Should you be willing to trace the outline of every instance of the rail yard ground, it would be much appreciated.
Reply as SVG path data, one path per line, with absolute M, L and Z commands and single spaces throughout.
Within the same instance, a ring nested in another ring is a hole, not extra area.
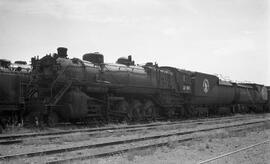
M 189 164 L 198 163 L 202 161 L 228 153 L 270 139 L 270 123 L 265 123 L 267 124 L 260 125 L 256 127 L 248 128 L 241 130 L 220 130 L 217 132 L 211 133 L 208 135 L 202 136 L 191 141 L 180 143 L 172 143 L 168 146 L 149 149 L 141 151 L 131 151 L 127 153 L 113 156 L 108 158 L 98 159 L 93 159 L 86 161 L 82 161 L 81 163 L 118 164 L 147 164 L 151 163 L 158 164 Z M 208 164 L 254 164 L 270 164 L 270 144 L 269 142 L 250 149 L 242 151 L 207 163 Z
M 132 151 L 122 155 L 116 155 L 112 157 L 101 159 L 93 159 L 88 161 L 84 161 L 80 163 L 95 163 L 104 164 L 109 163 L 134 164 L 149 164 L 147 163 L 162 164 L 164 163 L 169 164 L 176 164 L 195 163 L 215 157 L 229 152 L 237 150 L 269 139 L 270 133 L 270 127 L 268 123 L 264 125 L 253 129 L 248 129 L 239 131 L 223 130 L 217 133 L 214 133 L 209 136 L 205 136 L 194 140 L 176 144 L 177 143 L 172 143 L 169 147 L 155 148 L 149 149 L 142 151 Z M 266 143 L 258 146 L 251 149 L 246 150 L 206 163 L 213 164 L 225 164 L 229 163 L 242 164 L 266 164 L 270 163 L 270 144 Z
M 16 138 L 23 140 L 18 143 L 12 143 L 0 144 L 0 163 L 43 163 L 47 162 L 56 163 L 62 162 L 67 163 L 98 163 L 102 164 L 109 163 L 176 163 L 196 163 L 230 152 L 265 141 L 270 139 L 270 113 L 262 115 L 242 115 L 231 117 L 225 117 L 218 119 L 190 120 L 179 123 L 166 122 L 143 126 L 139 125 L 137 126 L 115 129 L 106 129 L 106 127 L 98 131 L 87 131 L 75 132 L 64 134 L 51 134 L 48 136 L 31 136 L 23 138 Z M 268 142 L 246 150 L 242 151 L 213 161 L 208 163 L 270 163 L 270 143 Z M 121 153 L 110 153 L 94 157 L 93 154 L 98 154 L 104 152 L 112 152 L 122 149 L 130 149 Z M 141 147 L 153 144 L 147 148 L 131 149 L 133 147 Z M 112 144 L 113 141 L 125 141 L 123 144 L 117 143 Z M 41 152 L 30 155 L 26 158 L 28 152 L 37 152 Z M 135 142 L 131 139 L 145 138 Z M 179 135 L 172 135 L 164 136 L 164 134 L 178 134 Z M 160 136 L 156 138 L 149 138 L 149 136 Z M 13 157 L 6 157 L 9 155 L 18 155 Z M 78 160 L 65 160 L 74 158 Z M 185 134 L 181 132 L 191 131 Z M 250 124 L 245 124 L 249 122 L 255 122 Z M 198 131 L 198 130 L 207 129 L 204 131 Z M 54 129 L 54 131 L 59 131 L 59 129 Z M 85 145 L 89 145 L 86 149 Z M 109 128 L 114 126 L 109 125 Z M 125 124 L 120 127 L 125 127 Z M 213 130 L 206 130 L 209 129 L 213 128 Z

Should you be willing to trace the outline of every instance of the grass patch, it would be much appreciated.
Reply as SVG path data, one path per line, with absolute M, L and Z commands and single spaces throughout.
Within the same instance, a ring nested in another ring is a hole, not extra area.
M 145 156 L 149 156 L 154 154 L 157 149 L 157 147 L 152 147 L 152 148 L 140 150 L 133 150 L 129 151 L 126 153 L 126 157 L 128 160 L 129 161 L 133 161 L 136 157 L 137 156 L 142 156 L 140 157 Z

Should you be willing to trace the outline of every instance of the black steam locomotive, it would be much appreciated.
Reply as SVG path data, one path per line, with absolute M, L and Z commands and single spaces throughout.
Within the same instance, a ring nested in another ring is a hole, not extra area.
M 67 48 L 59 47 L 57 53 L 44 56 L 40 59 L 36 58 L 32 58 L 32 68 L 23 61 L 18 61 L 13 64 L 9 61 L 5 60 L 0 60 L 0 94 L 0 130 L 6 123 L 15 124 L 26 122 L 38 124 L 44 121 L 51 125 L 63 121 L 77 122 L 75 121 L 86 122 L 95 120 L 102 121 L 109 121 L 113 120 L 124 121 L 154 120 L 158 118 L 181 118 L 207 116 L 210 114 L 226 114 L 256 112 L 268 112 L 270 107 L 270 88 L 259 84 L 249 83 L 238 83 L 223 81 L 216 76 L 198 72 L 194 72 L 166 66 L 161 67 L 156 64 L 151 63 L 147 63 L 143 65 L 136 65 L 131 56 L 119 58 L 115 64 L 109 63 L 104 63 L 104 59 L 102 54 L 96 52 L 83 55 L 82 60 L 77 58 L 69 59 L 67 55 Z
M 59 47 L 57 53 L 51 55 L 47 55 L 40 59 L 32 58 L 32 67 L 31 80 L 25 94 L 25 99 L 28 100 L 28 116 L 36 119 L 45 119 L 51 124 L 55 123 L 61 120 L 71 121 L 75 121 L 79 120 L 84 121 L 96 119 L 105 120 L 124 120 L 128 121 L 147 120 L 154 120 L 159 117 L 168 118 L 174 118 L 196 116 L 206 116 L 210 114 L 221 114 L 241 112 L 262 112 L 269 111 L 269 90 L 263 85 L 247 83 L 235 83 L 220 80 L 217 76 L 198 72 L 194 72 L 170 67 L 160 67 L 156 64 L 150 63 L 143 65 L 136 65 L 130 56 L 127 58 L 122 57 L 117 60 L 116 64 L 104 63 L 104 59 L 102 54 L 96 52 L 83 55 L 83 60 L 77 58 L 69 59 L 67 56 L 67 48 Z

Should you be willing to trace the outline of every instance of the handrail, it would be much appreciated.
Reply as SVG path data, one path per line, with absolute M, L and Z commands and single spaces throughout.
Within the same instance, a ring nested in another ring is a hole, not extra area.
M 113 74 L 110 73 L 110 75 L 112 78 L 113 79 L 118 83 L 120 82 L 115 78 Z M 108 72 L 114 72 L 110 70 L 106 67 L 106 66 L 105 64 L 104 67 Z
M 56 79 L 52 82 L 51 87 L 52 89 L 53 87 L 57 81 L 63 74 L 66 70 L 68 66 L 69 68 L 69 65 L 68 65 L 66 66 L 65 67 L 65 68 L 61 70 Z
M 51 105 L 56 105 L 58 102 L 70 87 L 72 85 L 72 81 L 69 80 L 63 87 L 55 96 L 51 101 L 53 100 L 53 102 L 48 103 Z
M 57 77 L 56 78 L 52 83 L 50 86 L 51 92 L 51 98 L 52 96 L 53 88 L 56 83 L 60 77 L 62 77 L 63 74 L 66 70 L 68 66 L 69 68 L 69 65 L 65 66 L 65 68 L 61 70 Z

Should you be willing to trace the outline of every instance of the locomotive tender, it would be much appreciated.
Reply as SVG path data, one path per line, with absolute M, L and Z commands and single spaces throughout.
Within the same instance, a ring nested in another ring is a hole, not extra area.
M 41 118 L 45 115 L 48 121 L 52 124 L 61 120 L 66 120 L 70 121 L 95 119 L 108 120 L 136 120 L 155 119 L 158 117 L 164 117 L 168 118 L 194 116 L 223 113 L 248 112 L 252 111 L 257 112 L 269 111 L 269 92 L 265 86 L 257 84 L 245 83 L 244 84 L 229 82 L 220 80 L 217 76 L 198 72 L 194 72 L 170 67 L 160 67 L 156 64 L 150 63 L 143 65 L 135 65 L 130 56 L 127 58 L 119 58 L 115 64 L 108 63 L 104 63 L 103 55 L 98 53 L 90 53 L 83 55 L 83 60 L 77 58 L 69 59 L 67 56 L 67 49 L 61 46 L 56 54 L 51 55 L 47 55 L 40 59 L 32 58 L 32 65 L 33 69 L 30 84 L 25 96 L 29 103 L 28 107 L 32 117 Z

